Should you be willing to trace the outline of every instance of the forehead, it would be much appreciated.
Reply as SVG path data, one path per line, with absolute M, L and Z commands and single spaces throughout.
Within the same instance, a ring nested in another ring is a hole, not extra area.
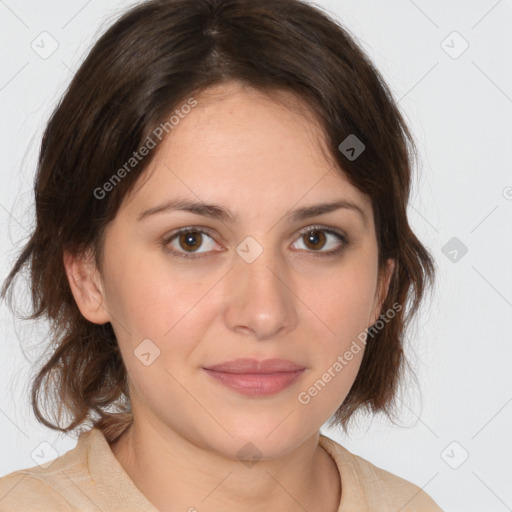
M 196 96 L 197 105 L 179 124 L 170 134 L 162 146 L 161 156 L 167 157 L 175 150 L 179 150 L 182 156 L 204 157 L 213 160 L 218 156 L 222 158 L 228 155 L 241 161 L 256 158 L 254 164 L 261 164 L 269 159 L 279 157 L 295 162 L 306 156 L 309 162 L 315 160 L 317 166 L 333 165 L 326 162 L 325 136 L 309 105 L 289 91 L 278 90 L 266 93 L 248 86 L 234 82 L 213 87 Z
M 211 88 L 193 97 L 198 103 L 188 114 L 182 116 L 178 123 L 158 147 L 158 151 L 138 186 L 134 187 L 130 201 L 134 209 L 177 196 L 242 207 L 255 207 L 282 210 L 301 201 L 306 203 L 343 198 L 359 201 L 369 207 L 370 203 L 366 196 L 350 184 L 328 153 L 325 135 L 313 112 L 304 101 L 289 92 L 277 91 L 269 94 L 235 83 L 230 83 Z

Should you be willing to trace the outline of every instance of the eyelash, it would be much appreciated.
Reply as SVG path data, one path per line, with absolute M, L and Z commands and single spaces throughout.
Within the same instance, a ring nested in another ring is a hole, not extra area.
M 172 241 L 180 235 L 189 232 L 205 234 L 213 239 L 213 238 L 206 230 L 194 226 L 191 226 L 181 229 L 164 238 L 162 244 L 164 252 L 189 260 L 205 258 L 210 256 L 212 252 L 198 253 L 184 253 L 169 247 L 170 242 Z M 341 246 L 335 249 L 321 252 L 319 251 L 305 251 L 311 253 L 315 256 L 324 257 L 335 256 L 340 254 L 352 244 L 351 240 L 343 233 L 323 225 L 313 225 L 302 230 L 299 234 L 299 238 L 312 231 L 322 231 L 335 236 L 341 241 Z

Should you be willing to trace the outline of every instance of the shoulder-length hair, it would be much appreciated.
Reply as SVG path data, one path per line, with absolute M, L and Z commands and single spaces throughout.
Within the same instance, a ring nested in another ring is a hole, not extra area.
M 320 8 L 297 0 L 148 0 L 128 10 L 100 37 L 78 70 L 46 126 L 40 150 L 35 181 L 36 225 L 3 285 L 2 298 L 25 265 L 29 266 L 33 312 L 27 319 L 44 317 L 51 322 L 50 355 L 32 381 L 31 400 L 37 420 L 51 429 L 69 432 L 86 423 L 101 428 L 107 437 L 113 440 L 132 419 L 126 373 L 111 324 L 98 325 L 85 320 L 74 301 L 63 263 L 64 249 L 78 255 L 91 250 L 100 269 L 105 226 L 114 219 L 123 199 L 152 160 L 156 151 L 151 151 L 125 173 L 120 170 L 153 132 L 168 122 L 170 114 L 188 98 L 214 85 L 234 80 L 266 92 L 286 90 L 307 101 L 325 133 L 330 156 L 351 183 L 371 198 L 377 235 L 379 268 L 382 272 L 388 257 L 396 261 L 383 311 L 394 309 L 394 317 L 368 338 L 359 372 L 345 400 L 330 420 L 346 429 L 349 418 L 360 408 L 390 415 L 405 368 L 404 343 L 406 328 L 423 299 L 427 281 L 434 282 L 434 261 L 408 225 L 407 214 L 412 166 L 418 156 L 414 141 L 385 81 L 352 36 Z M 364 150 L 356 159 L 340 149 L 340 144 L 352 135 L 364 143 Z M 66 415 L 70 421 L 67 425 L 59 424 Z M 111 182 L 114 174 L 123 178 Z M 49 416 L 39 407 L 44 404 Z

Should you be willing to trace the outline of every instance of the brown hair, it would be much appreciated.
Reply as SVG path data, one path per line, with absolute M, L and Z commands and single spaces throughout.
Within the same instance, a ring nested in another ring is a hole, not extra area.
M 29 263 L 33 313 L 28 318 L 48 317 L 51 328 L 51 355 L 32 381 L 32 407 L 39 422 L 53 429 L 68 432 L 89 421 L 113 440 L 131 420 L 126 372 L 111 324 L 97 325 L 85 320 L 75 303 L 63 264 L 63 249 L 79 254 L 91 249 L 101 269 L 103 233 L 107 224 L 113 220 L 123 199 L 154 157 L 154 150 L 120 180 L 104 198 L 98 200 L 96 190 L 111 179 L 113 175 L 185 99 L 215 84 L 235 80 L 266 92 L 286 90 L 305 100 L 315 113 L 328 140 L 330 155 L 352 184 L 371 198 L 378 242 L 380 271 L 389 257 L 396 262 L 383 312 L 397 303 L 403 306 L 374 336 L 369 336 L 359 372 L 348 395 L 331 420 L 345 429 L 349 419 L 358 408 L 390 415 L 405 367 L 404 344 L 406 327 L 417 311 L 426 289 L 427 279 L 433 282 L 435 262 L 411 230 L 407 218 L 412 165 L 417 151 L 408 128 L 383 79 L 351 35 L 320 8 L 297 0 L 149 0 L 130 9 L 100 37 L 79 69 L 48 122 L 41 145 L 35 182 L 36 226 L 4 283 L 2 298 L 21 269 Z M 366 145 L 364 151 L 353 160 L 337 147 L 350 135 L 354 135 Z M 52 418 L 46 418 L 39 406 L 41 397 Z M 65 413 L 71 420 L 67 426 L 59 425 Z

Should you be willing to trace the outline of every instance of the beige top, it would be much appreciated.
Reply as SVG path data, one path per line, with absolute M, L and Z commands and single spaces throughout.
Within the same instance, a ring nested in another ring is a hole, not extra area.
M 66 511 L 95 512 L 130 511 L 159 512 L 134 484 L 113 453 L 102 431 L 94 428 L 81 434 L 75 447 L 45 466 L 37 466 L 12 472 L 0 479 L 0 512 L 62 512 Z M 334 460 L 341 476 L 342 494 L 338 512 L 443 512 L 429 495 L 413 484 L 372 464 L 368 461 L 352 453 L 333 440 L 321 434 L 318 442 Z

